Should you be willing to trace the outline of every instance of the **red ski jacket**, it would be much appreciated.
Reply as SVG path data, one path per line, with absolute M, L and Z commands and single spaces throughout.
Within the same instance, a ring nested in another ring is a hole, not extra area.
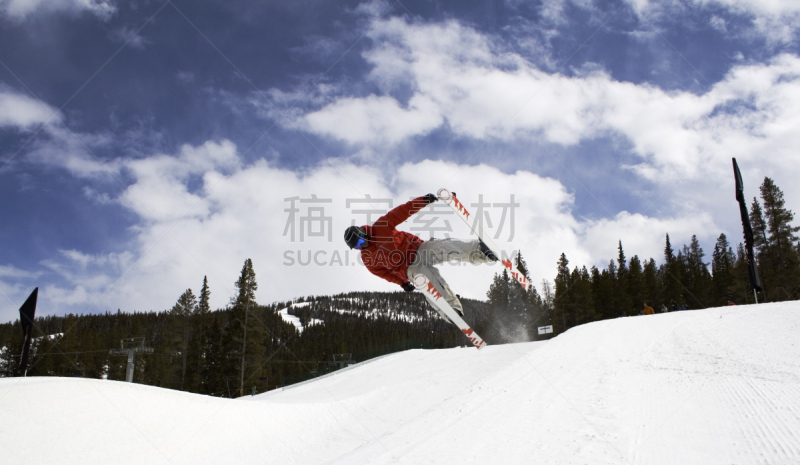
M 395 208 L 380 218 L 371 226 L 362 226 L 369 238 L 369 246 L 361 250 L 361 259 L 370 272 L 388 281 L 401 285 L 408 281 L 406 273 L 409 266 L 413 261 L 417 249 L 423 240 L 412 234 L 394 228 L 427 205 L 423 196 Z

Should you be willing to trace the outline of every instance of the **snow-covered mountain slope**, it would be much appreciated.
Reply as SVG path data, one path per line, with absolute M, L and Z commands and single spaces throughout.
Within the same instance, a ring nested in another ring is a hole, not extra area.
M 305 328 L 302 324 L 300 318 L 296 316 L 289 314 L 289 308 L 285 308 L 277 311 L 277 312 L 285 322 L 292 324 L 301 334 Z M 324 323 L 323 320 L 316 319 L 312 318 L 309 322 L 308 326 L 311 326 Z
M 220 399 L 121 382 L 59 378 L 0 379 L 0 446 L 5 464 L 45 463 L 298 464 L 454 464 L 469 463 L 492 464 L 798 464 L 800 455 L 800 302 L 754 305 L 615 319 L 576 327 L 551 341 L 488 347 L 484 349 L 413 350 L 376 359 L 297 386 L 237 400 Z

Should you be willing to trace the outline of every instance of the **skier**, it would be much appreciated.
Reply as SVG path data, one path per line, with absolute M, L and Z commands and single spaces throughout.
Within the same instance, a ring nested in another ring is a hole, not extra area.
M 371 273 L 388 281 L 399 285 L 407 292 L 413 292 L 416 288 L 411 282 L 417 274 L 422 274 L 433 284 L 453 309 L 463 317 L 463 306 L 457 297 L 434 266 L 446 261 L 457 261 L 477 264 L 498 261 L 494 253 L 480 240 L 464 241 L 453 239 L 431 239 L 427 241 L 405 231 L 398 231 L 396 227 L 426 206 L 438 200 L 435 194 L 427 194 L 397 207 L 378 219 L 372 226 L 350 226 L 345 230 L 344 239 L 349 248 L 361 250 L 361 260 Z

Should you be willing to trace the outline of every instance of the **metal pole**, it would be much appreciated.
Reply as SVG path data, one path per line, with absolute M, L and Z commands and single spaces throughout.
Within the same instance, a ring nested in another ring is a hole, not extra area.
M 31 341 L 31 336 L 32 326 L 29 326 L 26 333 L 25 340 L 23 347 L 23 354 L 21 357 L 21 364 L 24 364 L 23 371 L 23 377 L 27 377 L 28 365 L 28 354 L 30 349 Z
M 126 382 L 132 383 L 133 382 L 135 354 L 135 350 L 131 349 L 128 352 L 128 356 L 126 376 Z
M 126 339 L 121 340 L 121 349 L 112 349 L 109 351 L 110 355 L 126 355 L 128 356 L 126 371 L 126 382 L 132 383 L 134 378 L 135 358 L 135 353 L 139 352 L 145 354 L 153 353 L 154 348 L 145 347 L 145 340 L 142 336 L 141 338 L 128 338 L 127 340 L 132 341 L 134 345 L 137 339 L 142 339 L 138 347 L 133 347 L 125 348 L 125 343 Z
M 755 303 L 758 304 L 757 293 L 757 292 L 755 289 L 753 290 L 755 299 Z

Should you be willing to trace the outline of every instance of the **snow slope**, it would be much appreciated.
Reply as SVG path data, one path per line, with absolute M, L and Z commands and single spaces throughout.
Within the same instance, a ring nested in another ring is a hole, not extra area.
M 292 324 L 301 334 L 305 328 L 302 324 L 300 318 L 296 316 L 292 315 L 288 313 L 289 309 L 285 308 L 277 311 L 277 312 L 285 322 Z M 308 326 L 311 326 L 324 323 L 323 320 L 316 319 L 312 318 L 309 322 Z
M 547 342 L 492 346 L 482 349 L 412 350 L 363 363 L 302 385 L 238 400 L 220 399 L 121 382 L 58 378 L 0 379 L 0 444 L 4 463 L 115 464 L 320 464 L 463 464 L 800 464 L 800 303 L 753 305 L 615 319 L 581 326 Z

